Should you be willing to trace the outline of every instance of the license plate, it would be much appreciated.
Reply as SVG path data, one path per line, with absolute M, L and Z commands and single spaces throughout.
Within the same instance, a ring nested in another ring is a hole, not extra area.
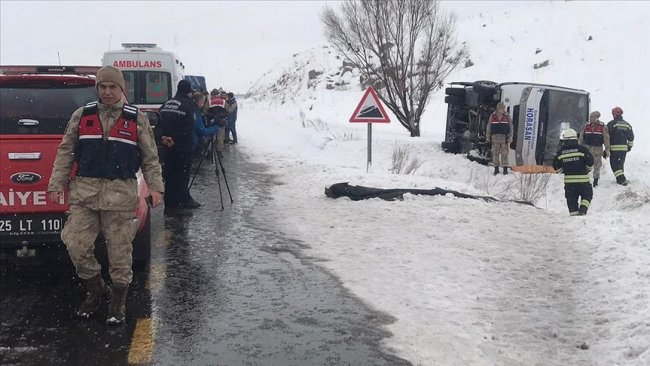
M 57 235 L 61 233 L 66 217 L 64 214 L 44 214 L 40 215 L 4 215 L 0 216 L 0 237 L 40 235 Z

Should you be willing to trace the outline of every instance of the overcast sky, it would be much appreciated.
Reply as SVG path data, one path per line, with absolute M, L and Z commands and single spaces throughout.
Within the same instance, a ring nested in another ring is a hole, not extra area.
M 320 12 L 326 4 L 333 7 L 339 7 L 339 0 L 277 1 L 30 1 L 0 0 L 0 64 L 59 64 L 59 57 L 62 65 L 99 65 L 104 51 L 108 49 L 119 49 L 125 42 L 156 43 L 162 48 L 175 51 L 186 66 L 186 74 L 206 75 L 208 88 L 219 87 L 236 92 L 245 92 L 251 84 L 278 62 L 296 53 L 326 43 L 320 21 Z M 485 9 L 503 6 L 504 2 L 447 1 L 443 4 L 462 16 Z

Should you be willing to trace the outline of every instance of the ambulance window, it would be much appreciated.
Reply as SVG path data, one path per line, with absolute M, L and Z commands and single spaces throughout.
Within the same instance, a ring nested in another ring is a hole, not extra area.
M 137 103 L 135 96 L 135 87 L 136 83 L 134 82 L 135 76 L 135 72 L 131 71 L 123 71 L 123 74 L 125 81 L 127 100 L 131 103 Z
M 163 103 L 171 98 L 170 91 L 170 77 L 169 73 L 155 72 L 147 72 L 145 77 L 146 83 L 146 104 L 156 104 Z

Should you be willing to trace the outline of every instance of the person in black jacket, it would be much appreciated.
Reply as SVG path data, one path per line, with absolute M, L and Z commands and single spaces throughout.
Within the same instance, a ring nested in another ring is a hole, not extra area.
M 634 134 L 631 125 L 622 118 L 623 110 L 619 107 L 613 107 L 612 112 L 613 120 L 606 125 L 610 136 L 611 150 L 610 166 L 616 178 L 616 182 L 621 185 L 625 186 L 629 185 L 624 174 L 624 165 L 627 153 L 633 148 Z
M 565 195 L 569 212 L 571 216 L 580 215 L 586 215 L 589 206 L 593 197 L 593 191 L 588 174 L 593 167 L 594 159 L 587 147 L 578 144 L 578 137 L 576 131 L 572 129 L 566 129 L 561 136 L 561 146 L 553 160 L 553 167 L 557 173 L 564 173 Z
M 164 168 L 163 175 L 165 182 L 165 213 L 169 214 L 178 209 L 187 208 L 196 208 L 201 206 L 191 196 L 188 189 L 191 173 L 192 152 L 195 126 L 195 117 L 194 113 L 196 108 L 190 97 L 193 90 L 188 80 L 181 80 L 178 84 L 176 95 L 161 106 L 160 111 L 161 120 L 159 126 L 161 128 L 162 142 L 164 146 L 163 154 Z

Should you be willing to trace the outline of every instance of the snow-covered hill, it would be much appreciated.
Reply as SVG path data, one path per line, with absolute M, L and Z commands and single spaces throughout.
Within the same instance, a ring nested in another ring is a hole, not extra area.
M 642 112 L 646 97 L 648 45 L 650 2 L 572 2 L 529 2 L 505 11 L 488 9 L 472 16 L 458 20 L 459 38 L 466 42 L 474 66 L 458 70 L 449 80 L 531 81 L 590 90 L 593 110 L 600 110 L 606 122 L 612 106 L 621 105 L 637 136 L 634 150 L 629 154 L 625 169 L 632 183 L 629 187 L 617 186 L 606 160 L 588 217 L 568 217 L 561 175 L 551 175 L 534 208 L 511 203 L 490 203 L 446 197 L 407 196 L 402 202 L 332 200 L 323 195 L 324 186 L 339 182 L 385 188 L 444 187 L 469 193 L 511 199 L 522 193 L 520 185 L 527 177 L 519 174 L 493 177 L 489 168 L 440 151 L 446 109 L 441 91 L 433 97 L 422 124 L 422 138 L 412 138 L 395 120 L 389 125 L 373 125 L 373 163 L 366 173 L 367 125 L 347 122 L 362 95 L 358 72 L 346 66 L 331 47 L 320 46 L 292 56 L 260 78 L 251 90 L 251 98 L 242 100 L 238 128 L 241 142 L 236 148 L 269 165 L 283 184 L 273 191 L 273 204 L 258 211 L 259 222 L 278 225 L 272 218 L 282 212 L 279 229 L 306 243 L 308 256 L 325 259 L 322 265 L 340 278 L 343 284 L 372 307 L 396 317 L 396 322 L 387 326 L 394 336 L 386 340 L 386 348 L 420 365 L 650 365 L 650 184 L 650 130 Z M 418 159 L 420 166 L 413 174 L 393 173 L 393 153 L 406 150 L 410 160 Z M 536 69 L 532 65 L 548 60 L 548 66 Z

